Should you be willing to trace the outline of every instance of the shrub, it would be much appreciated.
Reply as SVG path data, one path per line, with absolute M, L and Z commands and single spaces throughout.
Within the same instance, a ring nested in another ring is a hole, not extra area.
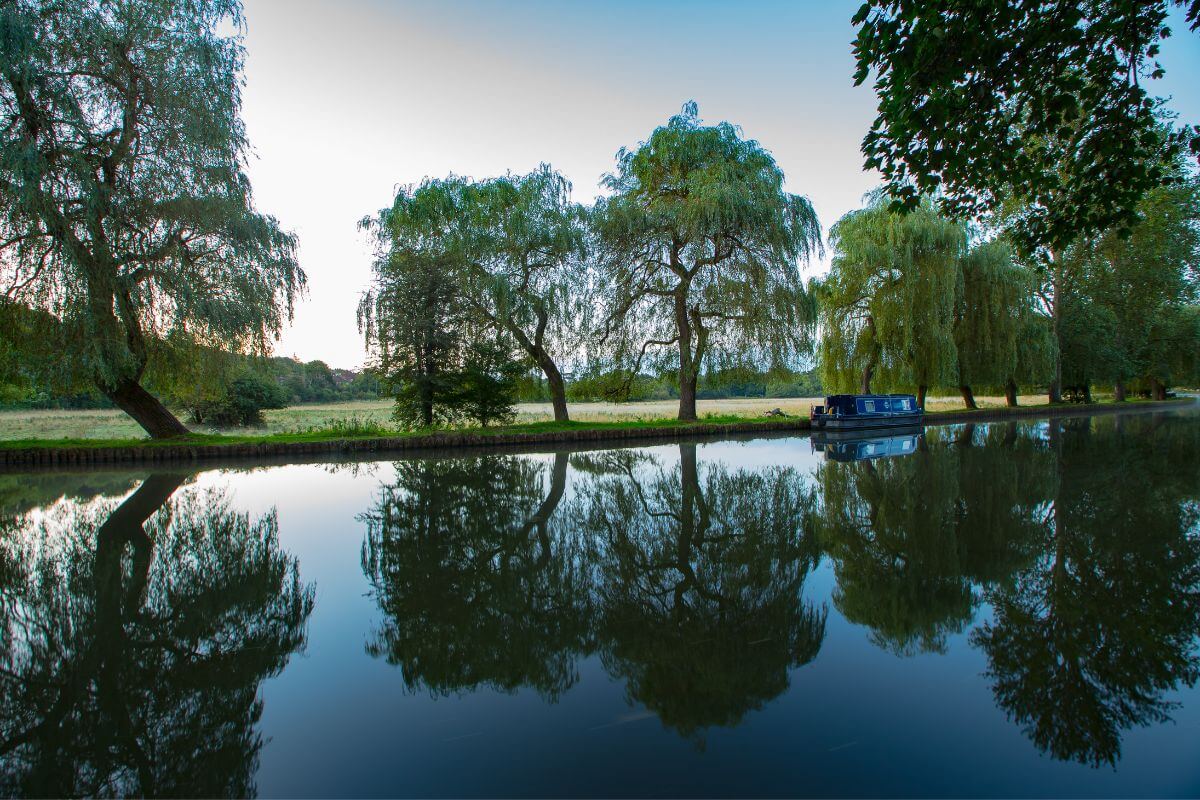
M 219 399 L 200 401 L 190 409 L 192 422 L 219 427 L 249 426 L 264 424 L 262 410 L 286 407 L 286 396 L 278 385 L 253 376 L 246 375 L 233 380 Z

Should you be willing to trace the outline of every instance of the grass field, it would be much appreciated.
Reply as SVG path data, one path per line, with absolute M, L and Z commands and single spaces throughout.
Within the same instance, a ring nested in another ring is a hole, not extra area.
M 143 432 L 129 417 L 115 410 L 0 410 L 0 440 L 31 439 L 116 439 L 141 438 Z M 390 399 L 339 403 L 302 405 L 266 412 L 267 423 L 264 427 L 220 429 L 203 426 L 192 426 L 196 432 L 247 435 L 299 432 L 327 426 L 333 420 L 351 420 L 392 428 Z M 572 419 L 583 422 L 646 421 L 673 418 L 677 410 L 677 400 L 623 403 L 573 403 L 570 408 Z M 807 415 L 810 405 L 820 400 L 814 398 L 737 399 L 698 400 L 699 416 L 761 418 L 767 411 L 778 408 L 790 415 Z M 552 412 L 549 403 L 526 403 L 518 405 L 517 424 L 551 420 Z M 926 410 L 937 411 L 963 408 L 959 397 L 929 398 Z M 980 407 L 999 407 L 1004 405 L 1004 397 L 976 397 Z M 1045 398 L 1029 398 L 1027 402 L 1041 402 Z

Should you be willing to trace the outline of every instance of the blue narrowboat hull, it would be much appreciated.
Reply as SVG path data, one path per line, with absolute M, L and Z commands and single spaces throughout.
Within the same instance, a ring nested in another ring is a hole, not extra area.
M 832 431 L 853 431 L 892 428 L 919 427 L 924 424 L 924 411 L 917 411 L 908 413 L 895 413 L 840 415 L 832 415 L 821 413 L 814 414 L 811 421 L 814 429 Z

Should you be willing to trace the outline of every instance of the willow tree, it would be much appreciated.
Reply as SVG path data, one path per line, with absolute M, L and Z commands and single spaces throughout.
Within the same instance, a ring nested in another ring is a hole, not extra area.
M 960 259 L 966 246 L 966 228 L 939 215 L 928 198 L 909 214 L 893 213 L 882 193 L 874 193 L 867 207 L 847 214 L 832 227 L 830 239 L 835 252 L 829 275 L 818 285 L 821 329 L 820 368 L 825 385 L 840 390 L 855 387 L 868 394 L 876 377 L 889 386 L 915 385 L 922 408 L 928 387 L 953 382 L 956 353 L 953 330 L 954 312 L 961 293 Z
M 585 215 L 582 207 L 570 201 L 570 182 L 545 163 L 527 175 L 503 177 L 468 186 L 457 225 L 465 251 L 463 281 L 465 298 L 486 321 L 507 333 L 545 376 L 556 422 L 569 420 L 564 380 L 558 362 L 575 345 L 574 334 L 582 329 L 580 322 L 587 319 L 586 286 L 589 272 L 585 267 Z
M 6 3 L 0 13 L 0 101 L 6 122 L 0 130 L 0 284 L 7 298 L 51 312 L 61 321 L 59 357 L 82 366 L 104 394 L 155 438 L 180 434 L 187 430 L 141 383 L 153 352 L 170 342 L 193 342 L 263 353 L 284 322 L 305 279 L 294 258 L 295 241 L 271 218 L 255 211 L 244 167 L 248 147 L 241 115 L 242 17 L 238 0 L 161 0 L 154 2 L 84 0 L 70 4 Z
M 724 355 L 783 364 L 797 353 L 807 351 L 814 311 L 801 279 L 799 263 L 822 250 L 820 225 L 808 199 L 783 191 L 783 174 L 769 153 L 730 123 L 702 126 L 695 103 L 690 103 L 636 148 L 618 151 L 616 170 L 602 181 L 614 194 L 598 202 L 594 210 L 608 305 L 600 336 L 629 374 L 636 377 L 647 355 L 678 368 L 681 420 L 696 420 L 696 385 L 705 360 Z
M 976 409 L 973 386 L 981 384 L 997 386 L 1003 384 L 1015 405 L 1015 380 L 1019 345 L 1018 338 L 1022 332 L 1024 315 L 1031 305 L 1031 288 L 1024 271 L 1014 263 L 1009 246 L 999 239 L 973 247 L 962 260 L 963 288 L 960 303 L 955 315 L 954 334 L 957 353 L 957 381 L 965 406 Z

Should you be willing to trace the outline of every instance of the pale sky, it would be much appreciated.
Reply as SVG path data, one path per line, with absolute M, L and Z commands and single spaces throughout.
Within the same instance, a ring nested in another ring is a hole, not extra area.
M 876 112 L 872 89 L 852 86 L 851 19 L 858 1 L 707 0 L 473 0 L 245 0 L 247 57 L 244 117 L 254 153 L 249 170 L 258 206 L 298 235 L 300 263 L 309 277 L 309 292 L 275 352 L 346 368 L 360 367 L 365 355 L 355 322 L 357 300 L 370 281 L 370 248 L 356 222 L 390 204 L 397 186 L 454 173 L 478 178 L 530 170 L 545 160 L 573 181 L 575 201 L 591 203 L 619 148 L 642 140 L 692 98 L 706 122 L 732 121 L 772 152 L 787 177 L 787 190 L 810 197 L 825 231 L 877 183 L 877 176 L 863 171 L 859 145 Z M 1188 33 L 1180 15 L 1172 15 L 1176 34 L 1163 48 L 1168 77 L 1156 86 L 1188 123 L 1200 122 L 1200 35 Z

